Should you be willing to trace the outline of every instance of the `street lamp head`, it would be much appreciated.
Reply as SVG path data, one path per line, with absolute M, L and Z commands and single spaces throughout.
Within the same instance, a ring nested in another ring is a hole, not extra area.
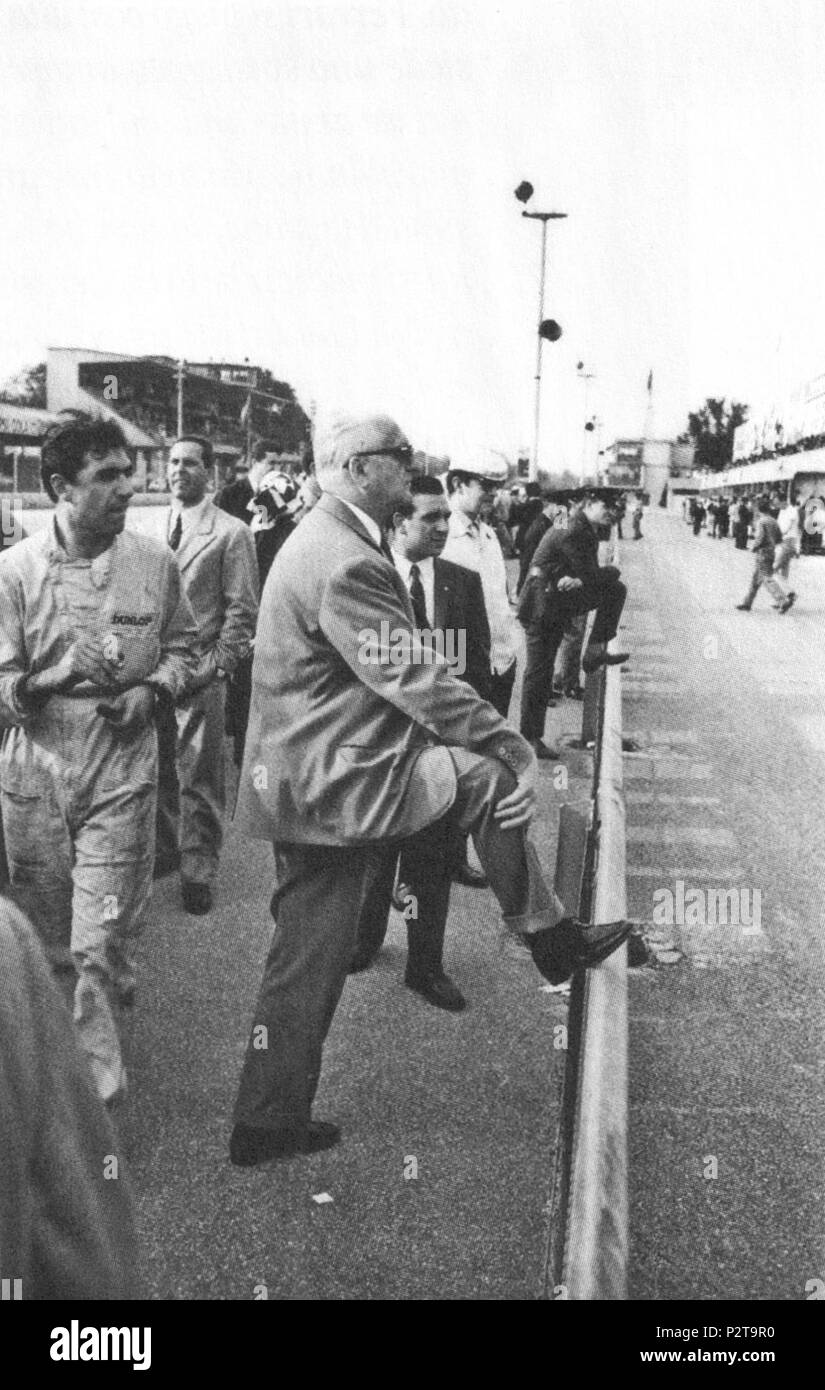
M 523 203 L 527 203 L 533 195 L 534 189 L 532 185 L 526 181 L 522 181 L 514 191 L 516 199 Z
M 555 342 L 559 340 L 562 335 L 562 328 L 555 320 L 549 319 L 544 319 L 539 326 L 539 336 L 544 339 L 550 342 Z

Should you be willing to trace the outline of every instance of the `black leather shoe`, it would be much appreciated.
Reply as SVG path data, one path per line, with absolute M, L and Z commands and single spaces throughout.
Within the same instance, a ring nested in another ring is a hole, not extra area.
M 791 607 L 795 601 L 796 597 L 796 593 L 793 591 L 789 591 L 783 604 L 779 608 L 779 613 L 782 614 L 786 613 Z
M 557 985 L 567 980 L 577 968 L 595 965 L 615 951 L 632 931 L 632 925 L 621 921 L 596 925 L 584 924 L 574 918 L 564 918 L 554 926 L 524 936 L 538 971 L 551 983 Z
M 415 973 L 408 970 L 404 978 L 405 985 L 436 1007 L 455 1012 L 462 1011 L 466 1006 L 466 1000 L 455 985 L 442 970 L 424 974 Z
M 597 644 L 587 651 L 582 660 L 582 669 L 589 674 L 603 666 L 622 665 L 630 659 L 630 652 L 609 653 L 602 644 Z
M 537 759 L 541 761 L 545 760 L 558 761 L 561 756 L 561 752 L 556 748 L 551 747 L 540 740 L 530 740 L 531 746 Z
M 741 603 L 736 605 L 736 609 L 739 611 L 750 611 L 750 605 L 745 603 Z
M 183 905 L 187 913 L 194 915 L 204 915 L 211 911 L 213 903 L 211 888 L 206 884 L 182 881 L 181 886 Z
M 340 1127 L 329 1122 L 311 1120 L 305 1129 L 271 1130 L 236 1123 L 231 1136 L 229 1153 L 230 1161 L 237 1166 L 252 1166 L 274 1159 L 286 1159 L 300 1154 L 307 1155 L 329 1149 L 339 1142 L 341 1134 Z
M 454 881 L 472 888 L 483 889 L 489 887 L 489 882 L 483 870 L 474 868 L 466 859 L 454 867 L 452 876 Z

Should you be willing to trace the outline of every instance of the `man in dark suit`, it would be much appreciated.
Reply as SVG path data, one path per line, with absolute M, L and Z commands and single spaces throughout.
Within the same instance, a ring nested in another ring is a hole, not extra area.
M 509 929 L 523 938 L 542 974 L 557 982 L 615 950 L 630 930 L 625 923 L 586 926 L 572 919 L 545 884 L 526 830 L 534 810 L 537 766 L 528 744 L 469 685 L 453 676 L 448 661 L 417 637 L 410 594 L 391 558 L 383 530 L 410 498 L 411 445 L 397 425 L 385 416 L 337 418 L 315 432 L 315 464 L 323 496 L 280 549 L 265 587 L 255 646 L 252 705 L 236 815 L 241 831 L 273 841 L 277 876 L 271 909 L 277 923 L 253 1019 L 234 1114 L 229 1159 L 240 1167 L 331 1147 L 341 1137 L 337 1126 L 310 1118 L 326 1036 L 354 954 L 360 907 L 386 860 L 388 849 L 418 833 L 418 853 L 440 863 L 443 840 L 456 824 L 471 832 Z
M 596 618 L 582 664 L 586 672 L 605 664 L 620 664 L 628 659 L 628 653 L 607 654 L 607 644 L 615 635 L 627 592 L 615 567 L 599 565 L 597 529 L 610 521 L 607 504 L 592 493 L 571 519 L 568 530 L 549 530 L 536 549 L 520 604 L 519 617 L 527 632 L 527 659 L 522 696 L 521 731 L 539 758 L 554 759 L 559 753 L 542 742 L 556 656 L 565 631 L 572 617 L 596 608 Z
M 449 660 L 457 676 L 470 684 L 482 698 L 487 698 L 490 687 L 490 635 L 479 574 L 438 557 L 447 540 L 450 510 L 439 479 L 423 475 L 411 479 L 412 501 L 395 513 L 391 546 L 394 563 L 409 591 L 417 629 Z M 464 996 L 443 970 L 443 947 L 454 861 L 463 863 L 467 852 L 464 835 L 443 843 L 444 857 L 440 872 L 433 874 L 433 866 L 415 853 L 415 840 L 401 850 L 399 880 L 407 923 L 408 957 L 404 983 L 435 1006 L 455 1011 L 465 1008 Z M 378 953 L 386 934 L 397 854 L 389 851 L 386 865 L 364 903 L 359 921 L 358 944 L 350 971 L 366 970 Z

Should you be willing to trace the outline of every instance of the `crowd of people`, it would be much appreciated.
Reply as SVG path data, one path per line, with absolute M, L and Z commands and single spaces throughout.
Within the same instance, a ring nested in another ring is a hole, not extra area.
M 74 1018 L 74 1032 L 100 1100 L 116 1112 L 128 1089 L 122 1035 L 136 1005 L 135 951 L 148 915 L 153 875 L 179 873 L 183 909 L 197 917 L 213 910 L 226 814 L 225 734 L 230 732 L 239 773 L 236 830 L 274 845 L 274 934 L 251 1027 L 234 1113 L 229 1159 L 239 1167 L 331 1147 L 340 1131 L 311 1114 L 326 1034 L 349 972 L 368 969 L 381 946 L 392 901 L 409 906 L 406 985 L 435 1007 L 459 1011 L 467 1002 L 442 965 L 451 882 L 491 886 L 508 929 L 525 945 L 542 976 L 556 984 L 610 954 L 629 934 L 626 923 L 588 924 L 575 919 L 546 882 L 527 832 L 537 799 L 537 758 L 560 755 L 542 742 L 557 653 L 569 635 L 576 657 L 567 680 L 603 665 L 628 659 L 608 651 L 626 594 L 616 569 L 598 564 L 599 531 L 612 519 L 605 501 L 591 494 L 567 518 L 542 497 L 530 517 L 518 515 L 519 499 L 499 493 L 503 470 L 482 456 L 449 469 L 443 480 L 414 472 L 412 445 L 388 416 L 335 417 L 315 428 L 313 477 L 297 480 L 260 458 L 217 496 L 210 495 L 211 447 L 207 438 L 177 439 L 167 463 L 170 497 L 164 543 L 125 528 L 134 469 L 118 425 L 73 412 L 52 428 L 42 448 L 42 481 L 55 509 L 48 525 L 0 556 L 0 796 L 14 932 L 31 923 Z M 528 553 L 516 616 L 500 536 L 519 529 Z M 521 733 L 509 722 L 518 658 L 517 620 L 528 632 Z M 596 618 L 582 654 L 583 621 L 592 609 Z M 468 863 L 470 835 L 482 868 Z

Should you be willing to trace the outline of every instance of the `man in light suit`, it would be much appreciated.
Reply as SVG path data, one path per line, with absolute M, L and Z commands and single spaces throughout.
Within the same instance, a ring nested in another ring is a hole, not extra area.
M 412 503 L 400 506 L 394 517 L 392 540 L 393 561 L 409 591 L 416 627 L 451 660 L 456 677 L 467 681 L 484 700 L 490 692 L 490 635 L 480 578 L 476 572 L 440 558 L 448 534 L 450 510 L 439 478 L 419 475 L 411 480 Z M 464 836 L 456 836 L 453 845 L 445 838 L 441 843 L 444 852 L 443 865 L 435 866 L 427 859 L 420 863 L 413 841 L 401 850 L 399 892 L 407 910 L 407 893 L 412 893 L 416 915 L 407 917 L 408 957 L 404 983 L 436 1007 L 458 1012 L 466 1006 L 463 995 L 443 969 L 443 948 L 454 862 L 464 862 L 466 851 Z M 378 953 L 386 935 L 397 853 L 389 851 L 385 872 L 379 875 L 361 910 L 357 945 L 350 972 L 366 969 Z
M 400 506 L 408 503 L 412 447 L 396 424 L 386 416 L 338 418 L 315 432 L 315 464 L 323 496 L 279 550 L 266 584 L 253 666 L 253 695 L 237 814 L 241 830 L 274 843 L 276 879 L 271 911 L 277 923 L 253 1019 L 235 1110 L 229 1158 L 240 1166 L 329 1148 L 340 1138 L 337 1126 L 310 1118 L 326 1036 L 353 956 L 360 907 L 392 845 L 418 833 L 433 846 L 457 824 L 470 831 L 510 930 L 523 935 L 546 978 L 560 979 L 614 949 L 628 933 L 625 923 L 591 928 L 564 917 L 564 907 L 547 888 L 525 831 L 533 812 L 537 764 L 528 743 L 416 636 L 409 592 L 394 565 L 383 532 Z
M 172 448 L 167 468 L 172 499 L 166 537 L 175 554 L 186 594 L 198 624 L 198 669 L 193 692 L 174 712 L 174 726 L 167 710 L 165 748 L 171 736 L 177 757 L 162 759 L 158 813 L 159 851 L 169 862 L 179 852 L 183 904 L 188 913 L 200 915 L 210 911 L 222 840 L 225 803 L 224 740 L 225 681 L 251 649 L 257 616 L 258 578 L 254 541 L 247 526 L 217 508 L 206 493 L 213 460 L 210 441 L 195 436 L 180 438 Z

